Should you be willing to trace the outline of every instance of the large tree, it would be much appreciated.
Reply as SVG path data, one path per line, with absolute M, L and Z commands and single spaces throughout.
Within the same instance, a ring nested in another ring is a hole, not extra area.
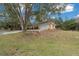
M 26 24 L 28 23 L 26 23 L 28 20 L 31 13 L 31 4 L 24 4 L 20 3 L 16 4 L 10 4 L 6 3 L 8 4 L 4 4 L 6 12 L 8 12 L 9 17 L 13 18 L 17 18 L 19 21 L 21 29 L 24 31 L 26 30 Z
M 59 14 L 60 15 L 63 10 L 65 10 L 65 6 L 67 6 L 65 4 L 55 3 L 43 3 L 45 4 L 40 4 L 39 8 L 40 6 L 40 9 L 38 13 L 36 13 L 36 18 L 41 21 L 45 21 L 43 20 L 48 19 L 49 21 L 50 17 L 48 15 L 49 13 L 54 14 L 51 16 L 53 17 L 53 15 L 56 15 L 58 16 L 57 19 L 59 18 Z

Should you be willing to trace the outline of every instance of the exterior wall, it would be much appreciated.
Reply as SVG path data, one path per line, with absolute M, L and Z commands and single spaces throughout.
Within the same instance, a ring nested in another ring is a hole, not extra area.
M 46 23 L 39 25 L 39 29 L 42 30 L 47 30 L 49 27 L 50 26 Z
M 55 24 L 49 24 L 49 29 L 53 30 L 54 28 L 55 30 Z
M 43 23 L 45 24 L 41 24 L 39 27 L 40 30 L 46 30 L 50 29 L 51 30 L 55 29 L 55 25 L 53 24 Z

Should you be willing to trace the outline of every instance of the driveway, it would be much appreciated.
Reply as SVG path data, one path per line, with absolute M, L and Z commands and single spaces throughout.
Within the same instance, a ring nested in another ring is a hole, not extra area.
M 0 30 L 0 35 L 4 35 L 16 33 L 23 32 L 21 30 L 13 31 L 4 31 Z

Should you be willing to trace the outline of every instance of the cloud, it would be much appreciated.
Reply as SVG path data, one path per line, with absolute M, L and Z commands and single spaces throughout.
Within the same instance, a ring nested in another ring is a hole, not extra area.
M 75 16 L 75 18 L 79 18 L 79 14 Z
M 71 12 L 74 10 L 74 6 L 72 4 L 68 4 L 65 8 L 65 12 L 64 10 L 62 13 Z

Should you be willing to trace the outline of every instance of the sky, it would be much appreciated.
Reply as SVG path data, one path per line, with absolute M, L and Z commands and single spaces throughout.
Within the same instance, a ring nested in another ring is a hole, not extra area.
M 67 4 L 67 5 L 64 12 L 62 12 L 60 16 L 64 19 L 71 19 L 77 17 L 79 17 L 79 3 L 72 3 L 74 4 L 70 3 L 72 4 Z
M 66 6 L 64 11 L 60 13 L 62 14 L 60 16 L 61 18 L 66 20 L 71 19 L 75 17 L 79 17 L 79 3 L 68 3 Z M 5 8 L 1 5 L 3 4 L 0 4 L 0 11 L 1 13 L 4 9 Z M 34 6 L 34 8 L 35 8 L 35 7 Z M 37 8 L 38 10 L 38 7 Z
M 3 4 L 0 4 L 0 13 L 3 12 L 4 8 Z

